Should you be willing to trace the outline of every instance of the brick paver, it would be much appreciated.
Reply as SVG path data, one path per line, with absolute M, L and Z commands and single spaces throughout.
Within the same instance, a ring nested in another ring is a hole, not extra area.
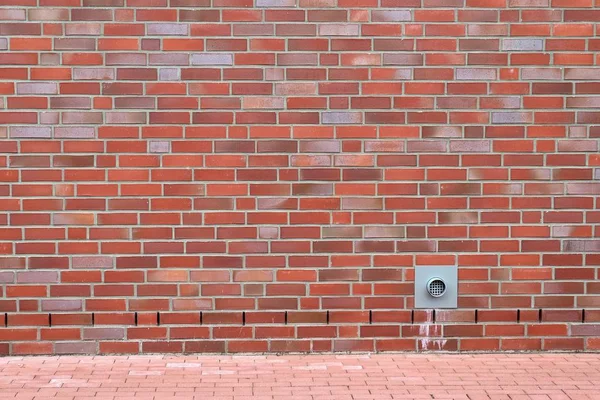
M 389 355 L 211 356 L 108 356 L 14 357 L 0 358 L 0 399 L 122 400 L 129 399 L 167 400 L 174 399 L 332 399 L 399 399 L 534 400 L 599 399 L 600 369 L 600 354 L 485 354 L 475 355 L 425 354 Z

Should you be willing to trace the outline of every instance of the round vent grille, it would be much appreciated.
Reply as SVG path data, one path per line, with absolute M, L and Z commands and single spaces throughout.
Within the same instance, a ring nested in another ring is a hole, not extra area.
M 446 285 L 444 281 L 440 278 L 435 277 L 429 280 L 427 284 L 427 289 L 429 294 L 434 297 L 441 297 L 446 291 Z

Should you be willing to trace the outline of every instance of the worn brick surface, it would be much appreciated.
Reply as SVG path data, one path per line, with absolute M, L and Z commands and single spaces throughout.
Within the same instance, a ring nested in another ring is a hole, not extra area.
M 355 399 L 376 400 L 392 399 L 515 400 L 592 400 L 597 398 L 597 383 L 600 378 L 600 362 L 593 354 L 467 355 L 429 354 L 397 355 L 358 355 L 255 356 L 196 356 L 148 355 L 143 357 L 83 356 L 31 357 L 13 356 L 0 359 L 0 376 L 4 398 L 68 400 L 73 398 L 122 400 L 136 398 L 184 399 L 189 400 L 212 398 L 236 400 L 251 399 L 275 400 L 289 398 L 304 400 L 321 399 L 351 400 Z M 18 352 L 43 351 L 48 342 L 19 345 Z M 198 349 L 218 349 L 218 342 L 194 342 Z M 339 349 L 358 348 L 359 340 L 340 341 Z M 113 341 L 107 348 L 124 349 L 137 343 Z M 482 347 L 489 339 L 473 339 L 467 343 Z M 301 350 L 303 342 L 273 341 L 284 346 L 291 343 Z M 405 339 L 385 339 L 388 344 L 400 344 Z
M 591 0 L 363 0 L 2 0 L 0 8 L 0 354 L 293 351 L 486 350 L 598 350 L 600 279 L 600 127 L 600 2 Z M 412 311 L 414 267 L 459 264 L 459 311 Z

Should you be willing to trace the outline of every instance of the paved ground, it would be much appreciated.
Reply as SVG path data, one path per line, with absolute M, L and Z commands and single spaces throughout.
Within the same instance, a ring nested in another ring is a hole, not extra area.
M 319 399 L 460 399 L 532 400 L 600 399 L 600 354 L 491 355 L 412 355 L 347 355 L 272 356 L 156 356 L 90 357 L 14 357 L 0 358 L 0 399 L 70 399 L 75 400 L 134 399 L 284 399 L 288 400 Z

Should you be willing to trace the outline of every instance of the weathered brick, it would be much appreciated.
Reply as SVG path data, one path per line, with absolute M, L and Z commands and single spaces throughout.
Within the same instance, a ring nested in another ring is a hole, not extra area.
M 201 54 L 192 54 L 191 61 L 192 65 L 233 65 L 233 55 L 225 53 L 203 53 Z
M 543 48 L 543 39 L 504 39 L 502 43 L 502 50 L 507 51 L 541 51 Z

